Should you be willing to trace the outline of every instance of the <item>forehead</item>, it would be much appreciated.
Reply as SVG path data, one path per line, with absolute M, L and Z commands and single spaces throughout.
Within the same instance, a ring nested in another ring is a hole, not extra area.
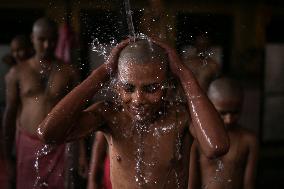
M 162 82 L 166 80 L 166 70 L 165 66 L 161 63 L 156 62 L 148 63 L 141 64 L 129 61 L 122 64 L 119 64 L 118 69 L 118 80 L 123 82 L 140 84 L 145 83 L 156 83 Z
M 24 47 L 24 42 L 23 42 L 19 40 L 13 40 L 11 43 L 11 48 L 14 49 Z
M 37 37 L 42 37 L 50 39 L 54 39 L 57 38 L 57 31 L 54 30 L 56 29 L 46 26 L 36 26 L 33 30 L 33 35 Z
M 216 98 L 210 98 L 210 99 L 214 105 L 217 110 L 222 111 L 229 111 L 240 110 L 242 106 L 242 102 L 240 98 L 218 98 L 214 97 Z

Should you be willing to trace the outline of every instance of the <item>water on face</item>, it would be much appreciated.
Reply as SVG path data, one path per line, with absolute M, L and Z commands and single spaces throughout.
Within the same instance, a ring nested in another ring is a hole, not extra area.
M 132 134 L 137 133 L 137 137 L 133 140 L 137 147 L 135 151 L 135 174 L 134 179 L 140 188 L 148 184 L 154 184 L 161 183 L 164 188 L 170 180 L 168 180 L 170 175 L 173 173 L 176 185 L 176 188 L 180 188 L 180 184 L 178 172 L 176 171 L 174 162 L 178 161 L 182 158 L 181 151 L 181 138 L 178 129 L 178 122 L 170 124 L 166 124 L 152 127 L 154 125 L 140 123 L 142 122 L 133 121 Z M 176 133 L 175 138 L 175 149 L 174 153 L 175 160 L 171 163 L 170 168 L 163 181 L 159 181 L 152 178 L 152 174 L 151 169 L 154 169 L 158 162 L 160 154 L 161 155 L 159 150 L 161 142 L 161 137 L 168 134 L 174 132 Z M 148 137 L 147 135 L 154 137 L 155 141 L 151 145 L 150 149 L 151 154 L 145 154 L 145 138 Z M 161 112 L 162 116 L 165 116 L 165 112 Z M 147 162 L 145 159 L 147 156 Z M 160 121 L 163 123 L 163 120 Z

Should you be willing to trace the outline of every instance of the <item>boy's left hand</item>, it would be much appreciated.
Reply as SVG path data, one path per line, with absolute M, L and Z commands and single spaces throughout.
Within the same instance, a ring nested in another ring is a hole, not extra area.
M 181 73 L 185 66 L 184 66 L 175 49 L 174 49 L 165 43 L 155 39 L 153 39 L 154 44 L 155 43 L 166 51 L 168 55 L 170 68 L 173 74 L 178 78 L 180 77 L 180 73 Z

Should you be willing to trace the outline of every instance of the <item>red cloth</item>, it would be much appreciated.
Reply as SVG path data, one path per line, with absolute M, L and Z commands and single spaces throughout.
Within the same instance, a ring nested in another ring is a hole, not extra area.
M 106 189 L 112 189 L 112 187 L 110 177 L 110 160 L 108 154 L 105 159 L 104 165 L 104 169 L 103 184 L 103 188 Z
M 37 152 L 44 147 L 44 143 L 41 142 L 37 137 L 32 135 L 28 133 L 22 129 L 18 128 L 16 143 L 17 170 L 17 189 L 41 189 L 45 188 L 52 189 L 64 189 L 64 169 L 65 149 L 65 145 L 61 145 L 54 148 L 46 155 L 41 156 L 39 159 L 39 173 L 36 172 L 35 164 L 37 156 Z M 36 177 L 40 176 L 39 184 L 35 187 Z M 39 186 L 43 183 L 46 183 L 46 185 Z
M 55 53 L 57 57 L 58 58 L 62 60 L 63 62 L 67 63 L 71 63 L 71 51 L 73 47 L 74 49 L 75 43 L 75 36 L 71 28 L 71 26 L 66 23 L 65 23 L 60 27 L 59 31 L 59 35 L 56 49 Z

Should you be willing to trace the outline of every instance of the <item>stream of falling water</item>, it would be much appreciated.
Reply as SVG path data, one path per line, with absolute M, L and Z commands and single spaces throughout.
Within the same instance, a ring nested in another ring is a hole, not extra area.
M 36 179 L 34 183 L 34 188 L 43 187 L 48 187 L 48 183 L 45 182 L 47 181 L 42 180 L 41 176 L 40 178 L 40 174 L 39 172 L 40 166 L 39 159 L 40 159 L 45 156 L 49 154 L 54 148 L 53 146 L 49 145 L 45 145 L 39 150 L 38 150 L 36 154 L 36 158 L 34 166 L 36 171 Z
M 226 180 L 223 178 L 222 179 L 221 173 L 224 171 L 224 167 L 225 168 L 223 163 L 221 159 L 217 159 L 215 160 L 216 162 L 216 166 L 215 173 L 211 179 L 208 183 L 202 186 L 202 189 L 208 189 L 211 184 L 214 183 L 225 183 L 225 182 L 229 183 L 233 180 L 230 179 Z
M 170 133 L 175 132 L 176 139 L 174 149 L 174 156 L 176 159 L 172 162 L 171 161 L 170 169 L 168 173 L 165 178 L 164 183 L 160 181 L 160 184 L 162 184 L 163 188 L 166 187 L 169 178 L 168 178 L 170 174 L 173 174 L 175 179 L 176 189 L 180 189 L 180 181 L 179 175 L 175 168 L 176 165 L 173 162 L 176 162 L 182 158 L 181 151 L 181 138 L 177 128 L 178 128 L 177 123 L 162 125 L 161 127 L 149 128 L 149 125 L 135 122 L 133 122 L 133 129 L 138 136 L 134 142 L 136 143 L 137 147 L 135 151 L 135 174 L 134 178 L 140 188 L 144 188 L 142 187 L 149 183 L 156 184 L 159 182 L 150 178 L 152 174 L 150 170 L 158 164 L 157 160 L 159 155 L 160 141 L 162 135 L 166 135 Z M 152 147 L 151 154 L 145 154 L 145 138 L 147 134 L 151 135 L 156 139 Z M 146 163 L 145 159 L 146 155 L 150 161 Z M 161 114 L 165 114 L 162 111 Z
M 135 36 L 135 31 L 133 22 L 132 13 L 130 5 L 130 0 L 126 0 L 124 1 L 125 5 L 125 8 L 127 19 L 128 28 L 130 36 L 133 37 L 133 38 L 135 42 L 136 34 Z

